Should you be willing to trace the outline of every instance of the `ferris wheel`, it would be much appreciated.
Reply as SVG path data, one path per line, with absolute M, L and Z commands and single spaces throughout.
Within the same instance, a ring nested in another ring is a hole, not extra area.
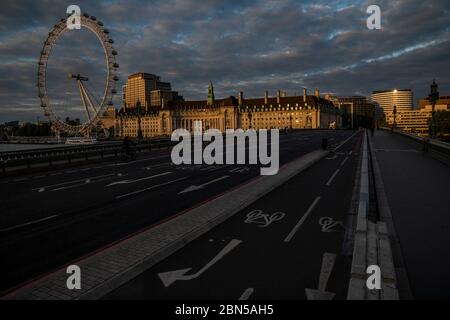
M 119 66 L 116 60 L 117 52 L 113 47 L 114 41 L 109 38 L 109 31 L 104 26 L 102 22 L 97 20 L 96 16 L 90 16 L 85 13 L 80 16 L 80 26 L 95 34 L 102 46 L 106 65 L 106 77 L 104 85 L 104 91 L 100 97 L 95 97 L 86 85 L 89 80 L 86 76 L 76 73 L 69 73 L 68 77 L 76 83 L 86 115 L 86 122 L 73 124 L 62 120 L 55 111 L 55 107 L 49 101 L 47 86 L 47 69 L 50 56 L 53 48 L 56 42 L 64 32 L 76 32 L 69 29 L 67 25 L 67 20 L 63 18 L 58 22 L 48 34 L 48 37 L 44 43 L 38 64 L 38 91 L 42 109 L 51 122 L 53 130 L 59 133 L 65 133 L 72 136 L 81 135 L 89 135 L 93 128 L 97 126 L 101 117 L 109 105 L 113 107 L 113 97 L 117 92 L 116 87 L 116 83 L 119 79 L 116 73 Z

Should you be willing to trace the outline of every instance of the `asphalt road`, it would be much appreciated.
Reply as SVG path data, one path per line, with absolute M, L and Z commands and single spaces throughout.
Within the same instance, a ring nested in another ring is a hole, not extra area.
M 186 246 L 174 254 L 103 298 L 106 299 L 299 299 L 307 299 L 306 289 L 311 289 L 309 298 L 328 296 L 335 299 L 346 299 L 350 269 L 352 249 L 345 245 L 344 232 L 352 230 L 350 208 L 361 143 L 362 134 L 357 134 L 345 144 L 333 155 L 329 156 L 300 174 Z
M 144 228 L 170 218 L 176 214 L 242 183 L 259 174 L 259 167 L 241 165 L 225 166 L 188 165 L 174 166 L 170 160 L 170 151 L 157 151 L 140 155 L 136 161 L 125 163 L 111 161 L 69 169 L 0 180 L 0 255 L 2 255 L 0 292 L 50 271 Z M 286 163 L 302 155 L 320 147 L 322 137 L 327 137 L 331 144 L 336 145 L 350 136 L 354 132 L 346 131 L 305 131 L 280 136 L 280 164 Z M 203 188 L 191 192 L 179 193 L 191 186 L 201 186 L 205 184 Z M 328 179 L 329 171 L 320 171 L 321 179 Z M 337 190 L 340 196 L 344 196 L 344 191 Z M 305 192 L 311 187 L 305 186 Z M 340 205 L 336 199 L 336 206 Z

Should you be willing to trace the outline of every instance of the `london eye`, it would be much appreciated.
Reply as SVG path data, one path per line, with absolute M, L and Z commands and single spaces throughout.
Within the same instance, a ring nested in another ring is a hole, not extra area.
M 49 95 L 49 76 L 48 67 L 52 52 L 58 40 L 64 33 L 73 32 L 77 32 L 77 30 L 70 30 L 67 25 L 67 19 L 64 18 L 54 25 L 43 45 L 38 64 L 38 91 L 42 110 L 51 123 L 53 130 L 59 134 L 65 134 L 68 136 L 89 136 L 93 130 L 100 122 L 101 117 L 109 106 L 113 106 L 113 97 L 117 93 L 116 84 L 118 80 L 117 71 L 119 66 L 116 60 L 117 52 L 113 47 L 114 42 L 109 36 L 109 32 L 98 19 L 85 13 L 80 15 L 80 24 L 81 28 L 93 33 L 101 44 L 104 55 L 101 60 L 104 65 L 106 77 L 102 80 L 92 79 L 85 74 L 80 74 L 76 68 L 76 64 L 70 64 L 71 70 L 65 76 L 70 79 L 72 87 L 79 95 L 81 101 L 84 114 L 83 120 L 75 123 L 67 121 L 64 116 L 64 110 L 58 110 L 58 104 L 53 102 Z M 96 96 L 92 89 L 92 81 L 96 81 L 97 88 L 101 88 Z

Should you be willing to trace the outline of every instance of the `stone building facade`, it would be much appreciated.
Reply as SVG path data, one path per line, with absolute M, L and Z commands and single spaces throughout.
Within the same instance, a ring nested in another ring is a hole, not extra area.
M 342 124 L 340 113 L 331 101 L 320 97 L 317 90 L 315 95 L 307 95 L 305 90 L 303 96 L 283 96 L 279 90 L 276 97 L 269 97 L 267 91 L 263 98 L 244 99 L 244 95 L 241 91 L 237 98 L 233 96 L 222 99 L 215 99 L 212 84 L 209 85 L 207 100 L 189 101 L 175 100 L 162 102 L 161 106 L 149 108 L 123 108 L 116 114 L 115 129 L 116 134 L 122 137 L 138 137 L 147 138 L 159 136 L 169 136 L 175 129 L 182 128 L 192 131 L 194 130 L 194 121 L 201 121 L 203 130 L 217 129 L 223 132 L 227 129 L 234 129 L 241 128 L 245 130 L 250 129 L 319 129 L 340 128 Z

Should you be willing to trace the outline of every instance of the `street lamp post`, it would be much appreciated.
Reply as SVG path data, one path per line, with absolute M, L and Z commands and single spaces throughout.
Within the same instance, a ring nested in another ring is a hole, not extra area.
M 393 119 L 392 130 L 393 133 L 394 129 L 394 128 L 396 124 L 396 117 L 397 111 L 397 107 L 398 106 L 394 105 L 393 114 Z
M 431 128 L 430 137 L 434 138 L 436 134 L 436 129 L 435 110 L 435 106 L 439 98 L 438 86 L 435 81 L 434 79 L 433 82 L 430 87 L 430 91 L 429 98 L 432 107 Z
M 138 101 L 136 106 L 138 119 L 138 127 L 137 138 L 139 144 L 143 138 L 143 136 L 141 126 L 141 103 Z

